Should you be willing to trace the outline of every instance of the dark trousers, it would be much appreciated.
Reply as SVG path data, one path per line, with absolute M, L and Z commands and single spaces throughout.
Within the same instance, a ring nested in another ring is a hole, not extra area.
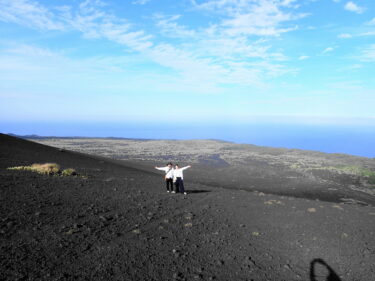
M 176 190 L 176 192 L 179 192 L 184 193 L 185 192 L 183 180 L 181 177 L 177 177 L 176 180 L 175 184 Z
M 173 189 L 173 179 L 171 178 L 167 178 L 165 179 L 167 191 L 172 191 Z

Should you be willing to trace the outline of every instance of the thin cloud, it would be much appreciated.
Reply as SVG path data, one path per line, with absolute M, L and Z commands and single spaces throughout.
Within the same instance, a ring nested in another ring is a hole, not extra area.
M 151 1 L 152 0 L 135 0 L 137 1 L 133 1 L 132 4 L 140 5 L 144 5 Z
M 338 38 L 343 39 L 347 39 L 352 38 L 352 35 L 347 33 L 342 33 L 338 35 Z
M 225 16 L 220 25 L 224 32 L 232 36 L 243 35 L 249 36 L 253 35 L 260 36 L 278 36 L 286 32 L 292 31 L 297 29 L 297 25 L 286 25 L 289 23 L 307 16 L 307 14 L 300 13 L 296 13 L 293 11 L 295 7 L 290 5 L 295 1 L 285 1 L 277 2 L 268 0 L 262 1 L 221 0 L 212 0 L 198 5 L 194 0 L 193 4 L 196 9 L 209 11 L 221 15 Z M 284 11 L 284 8 L 289 8 L 288 12 Z
M 366 23 L 368 25 L 375 25 L 375 16 L 373 19 Z
M 300 60 L 305 60 L 311 57 L 304 55 L 301 56 L 297 59 Z
M 153 17 L 155 18 L 157 27 L 159 27 L 160 32 L 165 36 L 173 38 L 182 38 L 187 39 L 185 38 L 195 37 L 196 33 L 196 31 L 190 29 L 185 26 L 178 24 L 177 21 L 181 16 L 182 15 L 176 15 L 168 16 L 160 14 L 157 14 Z
M 346 3 L 344 7 L 345 10 L 353 12 L 359 14 L 363 13 L 365 10 L 365 8 L 358 6 L 358 5 L 351 1 L 350 1 Z
M 54 10 L 48 9 L 34 1 L 28 0 L 0 0 L 5 5 L 8 20 L 15 18 L 14 23 L 42 30 L 58 28 L 70 31 L 79 32 L 87 39 L 105 39 L 125 46 L 157 64 L 174 70 L 179 78 L 189 83 L 195 83 L 202 86 L 206 85 L 211 89 L 224 84 L 236 84 L 253 87 L 264 87 L 267 78 L 276 77 L 294 71 L 275 61 L 283 61 L 287 59 L 282 53 L 270 51 L 271 46 L 256 38 L 249 38 L 255 36 L 277 36 L 297 28 L 286 24 L 304 16 L 294 12 L 293 1 L 276 2 L 267 0 L 260 2 L 246 2 L 238 0 L 220 1 L 209 1 L 202 6 L 195 4 L 198 8 L 213 9 L 216 13 L 218 7 L 224 7 L 225 18 L 218 24 L 195 30 L 179 24 L 180 15 L 165 16 L 159 15 L 156 24 L 164 37 L 177 37 L 182 39 L 182 43 L 168 41 L 163 43 L 145 31 L 137 28 L 128 20 L 109 13 L 104 10 L 105 3 L 98 0 L 87 0 L 80 3 L 76 9 L 69 6 L 60 7 Z M 49 24 L 40 24 L 39 18 L 43 18 Z M 249 24 L 249 16 L 254 18 Z M 29 15 L 28 10 L 39 12 L 33 12 Z M 23 4 L 28 3 L 27 9 Z
M 327 53 L 331 52 L 335 49 L 332 47 L 326 47 L 328 48 L 324 49 L 322 53 L 324 54 Z
M 368 62 L 375 62 L 375 44 L 371 44 L 373 45 L 370 45 L 365 48 L 363 48 L 360 57 L 361 61 Z
M 57 20 L 54 14 L 44 7 L 36 2 L 31 0 L 0 0 L 0 21 L 11 23 L 15 23 L 21 25 L 36 29 L 47 30 L 63 30 L 66 28 L 63 22 Z

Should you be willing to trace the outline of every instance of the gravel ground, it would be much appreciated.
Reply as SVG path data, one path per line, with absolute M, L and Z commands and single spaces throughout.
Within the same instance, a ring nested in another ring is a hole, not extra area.
M 302 191 L 298 196 L 284 195 L 253 189 L 232 188 L 220 183 L 220 174 L 207 184 L 193 176 L 200 173 L 195 166 L 185 172 L 188 195 L 166 193 L 162 176 L 156 171 L 146 168 L 145 162 L 120 161 L 58 149 L 0 134 L 0 280 L 311 280 L 374 280 L 375 272 L 375 209 L 372 195 L 344 188 L 339 190 L 341 196 L 326 199 L 320 194 L 322 189 L 311 187 L 312 192 L 304 197 Z M 26 171 L 7 170 L 8 167 L 55 161 L 64 168 L 75 168 L 79 176 L 48 176 Z M 368 203 L 363 204 L 353 201 L 335 200 L 343 197 L 354 198 L 357 194 Z M 213 176 L 220 171 L 216 166 L 209 171 Z M 303 190 L 308 190 L 309 181 L 305 180 Z M 274 189 L 277 183 L 264 189 Z

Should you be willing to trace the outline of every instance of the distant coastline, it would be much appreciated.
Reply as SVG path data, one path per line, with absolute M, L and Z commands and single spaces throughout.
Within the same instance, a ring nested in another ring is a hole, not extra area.
M 118 127 L 110 126 L 104 129 L 99 126 L 98 128 L 92 127 L 84 128 L 81 132 L 75 128 L 70 129 L 64 128 L 58 133 L 52 134 L 48 134 L 48 128 L 37 128 L 37 133 L 28 134 L 26 130 L 14 129 L 8 127 L 0 129 L 4 133 L 15 136 L 28 139 L 35 139 L 58 138 L 66 139 L 87 138 L 99 138 L 149 141 L 150 140 L 175 140 L 208 139 L 236 143 L 279 148 L 310 150 L 328 153 L 346 154 L 371 158 L 375 158 L 375 131 L 368 127 L 350 127 L 286 125 L 280 126 L 268 124 L 261 124 L 257 125 L 238 126 L 186 127 L 181 128 L 175 127 L 166 127 L 158 126 L 145 128 L 143 125 L 138 127 L 125 125 Z M 112 128 L 114 133 L 111 133 Z

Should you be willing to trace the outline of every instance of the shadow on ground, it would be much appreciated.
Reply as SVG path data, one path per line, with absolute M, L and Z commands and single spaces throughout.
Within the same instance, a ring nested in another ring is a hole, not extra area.
M 310 281 L 316 281 L 320 280 L 331 281 L 342 281 L 335 271 L 322 259 L 314 259 L 310 264 Z M 323 268 L 324 274 L 322 271 Z
M 207 193 L 212 191 L 210 190 L 188 190 L 188 193 L 192 193 L 190 194 L 197 193 Z

